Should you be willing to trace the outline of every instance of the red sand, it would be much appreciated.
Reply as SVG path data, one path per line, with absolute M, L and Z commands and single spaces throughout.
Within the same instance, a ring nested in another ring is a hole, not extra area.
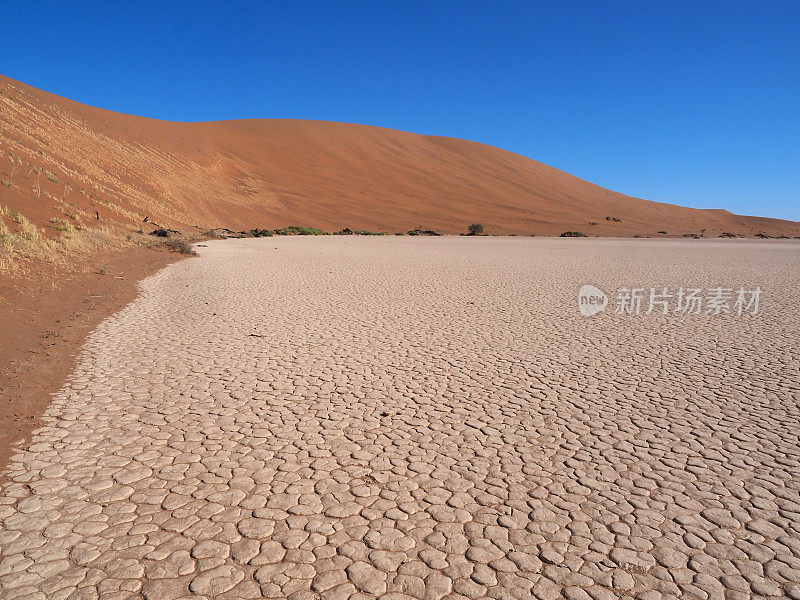
M 138 281 L 179 259 L 181 255 L 136 246 L 124 252 L 102 251 L 78 258 L 71 273 L 66 274 L 53 265 L 41 264 L 15 279 L 4 274 L 0 279 L 0 471 L 12 452 L 11 445 L 17 440 L 28 437 L 31 430 L 41 425 L 38 418 L 50 403 L 51 395 L 60 388 L 66 376 L 73 370 L 78 352 L 87 334 L 105 318 L 122 308 L 138 294 Z M 0 474 L 0 484 L 5 479 Z
M 379 231 L 405 231 L 418 227 L 459 234 L 472 222 L 484 223 L 489 234 L 556 235 L 570 229 L 601 236 L 650 236 L 701 233 L 711 237 L 724 233 L 800 236 L 800 223 L 734 215 L 724 210 L 699 210 L 651 202 L 612 192 L 530 159 L 500 149 L 468 141 L 415 134 L 369 126 L 313 121 L 264 119 L 199 123 L 174 123 L 120 114 L 79 104 L 0 76 L 0 176 L 14 187 L 0 186 L 0 203 L 42 224 L 52 217 L 63 217 L 59 199 L 94 219 L 96 209 L 103 223 L 115 220 L 138 230 L 145 215 L 160 225 L 180 229 L 219 226 L 235 229 L 305 225 L 332 231 L 346 227 Z M 23 163 L 11 177 L 9 151 Z

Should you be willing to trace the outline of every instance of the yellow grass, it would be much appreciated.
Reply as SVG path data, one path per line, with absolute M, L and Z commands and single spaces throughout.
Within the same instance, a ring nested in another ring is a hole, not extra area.
M 12 272 L 24 269 L 27 262 L 33 260 L 43 260 L 67 268 L 71 266 L 70 258 L 102 248 L 121 248 L 133 245 L 135 240 L 126 238 L 120 233 L 107 226 L 102 226 L 95 229 L 85 229 L 75 225 L 67 219 L 52 218 L 49 224 L 60 232 L 57 237 L 49 239 L 42 234 L 42 230 L 31 222 L 22 214 L 10 211 L 7 207 L 0 206 L 0 272 Z M 3 218 L 10 218 L 19 225 L 19 232 L 12 232 Z

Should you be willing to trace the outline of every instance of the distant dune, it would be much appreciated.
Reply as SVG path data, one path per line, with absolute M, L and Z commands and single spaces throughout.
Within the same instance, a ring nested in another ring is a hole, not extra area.
M 421 135 L 369 126 L 313 121 L 264 119 L 197 123 L 173 123 L 116 113 L 76 103 L 0 76 L 0 205 L 19 212 L 41 227 L 75 215 L 86 228 L 100 223 L 134 231 L 150 227 L 143 220 L 182 231 L 224 227 L 234 230 L 302 225 L 332 231 L 344 228 L 394 232 L 420 227 L 450 234 L 464 232 L 470 223 L 482 223 L 491 234 L 556 235 L 568 230 L 603 236 L 676 236 L 695 233 L 714 237 L 726 232 L 741 235 L 800 236 L 800 223 L 735 215 L 723 210 L 700 210 L 641 200 L 610 191 L 533 160 L 496 148 L 463 140 Z

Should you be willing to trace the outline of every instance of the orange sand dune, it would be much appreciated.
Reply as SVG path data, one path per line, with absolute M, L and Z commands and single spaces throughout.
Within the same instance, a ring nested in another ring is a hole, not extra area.
M 446 233 L 462 233 L 471 222 L 483 223 L 488 233 L 556 235 L 570 229 L 601 236 L 678 235 L 706 230 L 706 237 L 726 233 L 800 236 L 800 223 L 763 218 L 739 216 L 723 210 L 699 210 L 641 200 L 613 192 L 527 158 L 497 148 L 462 140 L 415 134 L 375 127 L 328 122 L 265 119 L 198 123 L 175 123 L 124 115 L 76 103 L 0 76 L 0 180 L 0 204 L 21 212 L 40 225 L 71 212 L 105 223 L 118 223 L 136 231 L 143 219 L 177 229 L 228 227 L 235 230 L 303 224 L 331 231 L 346 227 L 378 231 L 404 231 L 418 227 Z

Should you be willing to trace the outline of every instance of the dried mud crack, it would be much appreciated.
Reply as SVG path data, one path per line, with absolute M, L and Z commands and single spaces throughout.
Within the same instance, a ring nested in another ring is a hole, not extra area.
M 210 241 L 198 258 L 174 264 L 144 282 L 141 297 L 98 327 L 86 343 L 79 366 L 45 415 L 44 424 L 12 459 L 0 497 L 0 596 L 10 599 L 47 598 L 425 598 L 800 598 L 800 341 L 797 308 L 800 245 L 793 242 L 674 241 L 352 238 Z M 606 290 L 627 286 L 761 286 L 765 293 L 759 315 L 578 315 L 576 290 L 587 282 Z

